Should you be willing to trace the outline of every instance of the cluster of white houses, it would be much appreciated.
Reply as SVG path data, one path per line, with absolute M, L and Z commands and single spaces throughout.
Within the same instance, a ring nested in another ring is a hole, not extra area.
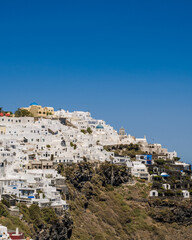
M 113 160 L 113 164 L 125 164 L 130 168 L 133 175 L 141 178 L 150 179 L 147 167 L 147 161 L 152 161 L 148 155 L 137 156 L 134 162 L 128 157 L 115 157 L 113 152 L 108 152 L 103 147 L 107 145 L 129 144 L 131 143 L 140 145 L 142 150 L 149 154 L 153 153 L 157 153 L 159 157 L 165 159 L 167 158 L 172 159 L 177 156 L 177 152 L 168 152 L 167 149 L 162 148 L 160 144 L 148 144 L 146 138 L 137 138 L 126 134 L 122 127 L 119 133 L 113 129 L 113 127 L 107 124 L 102 120 L 97 120 L 92 118 L 90 113 L 80 111 L 70 112 L 63 110 L 55 111 L 51 108 L 46 108 L 52 113 L 45 113 L 45 117 L 41 117 L 43 107 L 33 102 L 31 109 L 41 115 L 34 117 L 16 117 L 0 116 L 0 194 L 15 196 L 17 200 L 28 203 L 37 203 L 40 207 L 49 206 L 66 209 L 68 208 L 66 201 L 62 200 L 60 196 L 60 192 L 66 193 L 65 179 L 55 171 L 54 165 L 61 163 L 77 163 L 84 160 L 85 158 L 89 161 L 99 161 L 101 162 Z

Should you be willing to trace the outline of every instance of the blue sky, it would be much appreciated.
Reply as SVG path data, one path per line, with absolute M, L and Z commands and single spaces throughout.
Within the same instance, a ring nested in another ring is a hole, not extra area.
M 128 1 L 115 0 L 69 1 L 58 0 L 52 1 L 0 1 L 0 81 L 1 85 L 0 104 L 6 110 L 15 110 L 21 106 L 26 106 L 34 101 L 42 105 L 52 106 L 57 109 L 62 108 L 70 110 L 89 110 L 95 118 L 103 119 L 118 129 L 123 125 L 127 132 L 138 137 L 147 136 L 149 142 L 158 142 L 171 151 L 176 149 L 184 161 L 192 162 L 192 137 L 192 36 L 191 26 L 192 22 L 192 1 L 170 1 L 144 1 L 140 0 Z

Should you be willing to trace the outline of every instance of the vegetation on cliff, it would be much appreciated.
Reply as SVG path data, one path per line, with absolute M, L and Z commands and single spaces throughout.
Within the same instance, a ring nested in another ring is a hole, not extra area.
M 33 117 L 33 114 L 31 113 L 26 109 L 17 109 L 15 112 L 15 117 Z
M 187 239 L 191 239 L 190 223 L 185 224 L 185 221 L 182 226 L 177 220 L 179 218 L 179 214 L 170 221 L 168 218 L 163 221 L 161 215 L 167 209 L 164 205 L 161 210 L 161 208 L 151 200 L 148 199 L 148 195 L 151 188 L 151 184 L 140 181 L 136 181 L 132 182 L 130 175 L 127 179 L 126 168 L 122 166 L 118 166 L 105 163 L 97 165 L 86 162 L 66 167 L 60 167 L 65 174 L 69 188 L 70 198 L 69 202 L 71 207 L 70 211 L 74 224 L 71 240 L 107 240 L 111 239 L 116 240 L 141 240 L 139 239 L 145 240 L 152 239 L 156 240 Z M 184 211 L 183 213 L 187 219 L 189 214 L 192 215 L 189 211 Z M 177 201 L 174 202 L 175 209 L 177 209 Z M 173 209 L 172 215 L 176 216 L 176 214 Z M 184 202 L 183 204 L 189 204 L 189 202 Z M 113 173 L 115 177 L 112 178 Z
M 58 240 L 56 239 L 65 240 L 70 239 L 72 231 L 72 227 L 73 223 L 69 213 L 66 213 L 62 216 L 57 216 L 55 212 L 52 208 L 45 208 L 41 209 L 36 205 L 32 204 L 29 208 L 23 204 L 18 205 L 20 211 L 20 215 L 19 217 L 11 215 L 6 205 L 0 202 L 0 223 L 5 226 L 11 230 L 15 230 L 17 226 L 21 232 L 24 232 L 25 236 L 29 236 L 36 240 Z
M 120 156 L 118 155 L 124 156 L 128 156 L 132 158 L 135 158 L 136 155 L 145 154 L 142 150 L 141 152 L 140 146 L 138 144 L 134 144 L 130 143 L 132 144 L 126 144 L 114 145 L 110 145 L 104 146 L 104 149 L 107 151 L 114 152 L 115 156 Z

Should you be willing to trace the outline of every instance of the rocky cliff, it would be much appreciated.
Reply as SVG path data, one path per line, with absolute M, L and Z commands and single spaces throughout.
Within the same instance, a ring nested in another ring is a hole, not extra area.
M 74 222 L 71 240 L 84 240 L 88 239 L 92 240 L 106 240 L 110 239 L 117 240 L 147 240 L 151 239 L 156 240 L 171 240 L 192 239 L 191 226 L 192 213 L 191 208 L 191 202 L 183 200 L 157 199 L 158 200 L 149 199 L 148 195 L 151 188 L 151 184 L 145 182 L 132 180 L 129 174 L 125 174 L 126 170 L 123 166 L 113 166 L 110 164 L 101 164 L 98 166 L 88 163 L 83 163 L 65 168 L 65 173 L 69 187 L 71 208 L 70 212 Z
M 55 222 L 48 226 L 44 225 L 43 225 L 35 235 L 35 236 L 34 240 L 66 240 L 71 238 L 72 230 L 72 226 L 73 224 L 72 219 L 71 219 L 69 214 L 67 212 L 65 215 L 55 221 Z
M 0 203 L 0 223 L 8 228 L 13 230 L 17 227 L 19 227 L 19 231 L 23 232 L 26 238 L 28 236 L 35 240 L 67 240 L 71 238 L 73 223 L 71 216 L 68 212 L 65 213 L 61 216 L 57 216 L 52 208 L 45 208 L 41 209 L 36 205 L 32 205 L 29 207 L 23 204 L 18 205 L 20 212 L 20 216 L 14 216 L 10 215 L 6 202 L 2 202 L 4 203 Z

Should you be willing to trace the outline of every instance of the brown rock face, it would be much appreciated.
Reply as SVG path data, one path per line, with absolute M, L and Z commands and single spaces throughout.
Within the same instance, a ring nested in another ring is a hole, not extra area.
M 169 201 L 164 200 L 160 201 L 161 200 L 158 200 L 154 201 L 150 201 L 149 204 L 151 208 L 151 217 L 157 221 L 159 222 L 166 223 L 175 223 L 185 225 L 191 225 L 192 223 L 192 202 L 188 201 L 189 200 L 183 201 L 177 201 L 167 200 Z
M 37 240 L 67 240 L 71 238 L 72 232 L 73 223 L 72 219 L 69 214 L 70 213 L 65 213 L 65 215 L 59 220 L 58 220 L 51 225 L 50 227 L 42 226 L 41 229 L 36 235 L 34 239 Z

